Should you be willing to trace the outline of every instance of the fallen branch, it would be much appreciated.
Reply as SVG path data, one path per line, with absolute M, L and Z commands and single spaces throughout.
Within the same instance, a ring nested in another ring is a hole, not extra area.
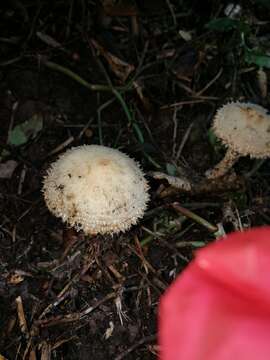
M 149 175 L 158 180 L 165 180 L 169 183 L 170 187 L 162 191 L 159 195 L 159 197 L 163 198 L 174 194 L 179 192 L 183 192 L 192 194 L 211 193 L 217 193 L 225 191 L 234 190 L 242 188 L 245 186 L 244 178 L 237 175 L 233 172 L 222 177 L 215 179 L 207 179 L 203 177 L 195 180 L 184 177 L 171 176 L 161 172 L 150 172 Z

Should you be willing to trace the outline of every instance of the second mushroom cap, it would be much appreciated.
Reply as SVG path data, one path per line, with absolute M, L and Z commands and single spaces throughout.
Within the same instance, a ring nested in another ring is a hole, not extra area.
M 250 103 L 233 102 L 225 105 L 217 111 L 217 113 L 214 118 L 213 125 L 213 129 L 215 133 L 222 141 L 225 145 L 231 148 L 241 156 L 249 155 L 250 157 L 263 158 L 270 155 L 270 117 L 266 109 L 258 105 Z
M 220 138 L 223 143 L 227 148 L 227 151 L 224 158 L 212 169 L 206 171 L 206 178 L 213 179 L 222 176 L 229 170 L 239 157 L 248 155 L 253 158 L 265 158 L 270 156 L 270 117 L 266 109 L 261 106 L 250 103 L 233 102 L 225 105 L 218 110 L 213 121 L 213 130 L 217 137 Z

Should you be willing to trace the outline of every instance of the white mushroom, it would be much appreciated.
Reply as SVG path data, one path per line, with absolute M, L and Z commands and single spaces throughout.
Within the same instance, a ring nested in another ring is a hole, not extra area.
M 270 117 L 266 109 L 261 106 L 250 103 L 233 102 L 225 105 L 218 110 L 213 121 L 213 130 L 216 136 L 221 139 L 222 143 L 228 148 L 224 158 L 212 169 L 208 170 L 206 173 L 206 178 L 213 179 L 222 176 L 226 173 L 241 156 L 249 156 L 252 158 L 265 158 L 270 156 Z
M 115 149 L 97 145 L 84 145 L 69 150 L 58 158 L 56 162 L 52 164 L 44 180 L 43 192 L 47 206 L 52 213 L 78 230 L 83 230 L 85 234 L 111 234 L 127 230 L 143 216 L 149 198 L 147 182 L 139 165 L 125 154 Z

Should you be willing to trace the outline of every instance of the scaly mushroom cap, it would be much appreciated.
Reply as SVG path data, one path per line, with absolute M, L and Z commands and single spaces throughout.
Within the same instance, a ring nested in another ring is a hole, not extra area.
M 262 158 L 270 156 L 270 117 L 268 114 L 266 109 L 261 106 L 250 103 L 233 102 L 225 105 L 218 110 L 214 118 L 213 125 L 213 129 L 216 135 L 221 139 L 223 143 L 241 156 L 251 155 L 249 157 Z
M 148 185 L 138 164 L 132 159 L 118 150 L 98 145 L 84 145 L 69 150 L 58 158 L 56 162 L 52 164 L 44 180 L 43 192 L 46 203 L 50 211 L 55 215 L 62 218 L 65 222 L 79 230 L 83 230 L 87 234 L 108 233 L 112 234 L 129 229 L 144 214 L 149 198 L 148 191 Z

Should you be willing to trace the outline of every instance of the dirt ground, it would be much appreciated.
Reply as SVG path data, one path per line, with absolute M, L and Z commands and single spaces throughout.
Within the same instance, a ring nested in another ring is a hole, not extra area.
M 173 280 L 189 263 L 195 250 L 214 240 L 223 231 L 228 232 L 270 223 L 269 194 L 270 161 L 241 158 L 225 178 L 184 191 L 169 186 L 166 175 L 190 179 L 197 185 L 204 177 L 204 173 L 223 157 L 225 150 L 211 130 L 211 121 L 217 108 L 229 101 L 238 100 L 256 103 L 270 109 L 267 88 L 270 64 L 269 36 L 270 30 L 269 2 L 263 0 L 241 1 L 233 8 L 229 2 L 216 0 L 210 1 L 136 1 L 49 1 L 14 0 L 0 10 L 0 276 L 0 359 L 18 359 L 81 359 L 156 359 L 158 354 L 157 333 L 157 309 L 159 298 Z M 47 210 L 42 193 L 42 180 L 50 164 L 67 149 L 82 144 L 101 144 L 120 149 L 141 163 L 150 185 L 151 201 L 143 219 L 129 231 L 120 235 L 88 237 L 69 228 Z M 160 180 L 153 173 L 158 171 L 163 174 Z

